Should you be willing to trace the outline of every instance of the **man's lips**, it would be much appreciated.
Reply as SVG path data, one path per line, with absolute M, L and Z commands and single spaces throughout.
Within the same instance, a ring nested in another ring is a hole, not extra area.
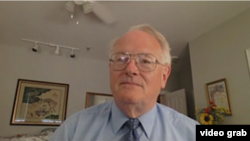
M 124 85 L 125 84 L 129 85 L 142 86 L 136 83 L 128 82 L 123 82 L 121 83 L 120 84 L 120 85 Z

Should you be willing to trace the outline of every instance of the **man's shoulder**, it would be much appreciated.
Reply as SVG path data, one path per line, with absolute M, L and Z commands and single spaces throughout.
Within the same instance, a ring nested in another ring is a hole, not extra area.
M 171 135 L 173 138 L 170 140 L 194 141 L 195 139 L 196 130 L 196 125 L 199 125 L 199 123 L 195 120 L 191 118 L 186 115 L 181 113 L 174 109 L 161 104 L 157 104 L 158 115 L 158 124 L 159 126 L 164 128 L 165 129 L 164 132 L 168 135 L 166 136 Z
M 85 119 L 93 119 L 97 117 L 103 117 L 108 116 L 111 110 L 111 102 L 107 102 L 105 103 L 99 104 L 82 110 L 75 113 L 68 117 L 65 122 L 71 122 L 78 121 L 78 122 L 82 120 L 80 119 L 84 119 L 81 121 L 88 121 L 88 122 L 90 121 Z
M 163 118 L 172 122 L 169 122 L 174 124 L 176 123 L 180 124 L 181 123 L 186 123 L 192 125 L 198 125 L 199 123 L 195 120 L 182 113 L 181 113 L 174 109 L 170 107 L 166 106 L 162 104 L 157 104 L 157 108 L 160 115 Z

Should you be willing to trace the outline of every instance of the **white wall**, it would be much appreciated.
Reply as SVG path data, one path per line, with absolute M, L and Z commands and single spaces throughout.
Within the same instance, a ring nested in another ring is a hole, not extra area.
M 58 56 L 47 52 L 45 48 L 43 52 L 38 54 L 32 52 L 29 47 L 10 46 L 0 45 L 0 114 L 0 136 L 12 136 L 18 134 L 24 134 L 38 133 L 43 129 L 48 127 L 42 126 L 10 126 L 10 121 L 11 115 L 14 99 L 17 81 L 18 78 L 27 79 L 46 81 L 53 82 L 66 83 L 70 84 L 68 102 L 67 112 L 67 116 L 68 116 L 84 108 L 85 104 L 85 95 L 87 91 L 94 92 L 106 93 L 110 93 L 109 85 L 109 81 L 108 62 L 83 58 L 84 57 L 72 59 L 64 55 L 62 56 Z
M 240 15 L 200 37 L 191 42 L 190 41 L 190 46 L 191 60 L 193 81 L 195 101 L 196 106 L 200 106 L 203 107 L 207 106 L 207 101 L 205 93 L 205 83 L 213 81 L 222 78 L 226 78 L 228 81 L 228 85 L 230 101 L 232 109 L 232 116 L 226 118 L 225 123 L 236 124 L 249 124 L 250 114 L 249 115 L 250 107 L 250 80 L 246 57 L 245 53 L 245 49 L 250 48 L 250 9 L 245 14 Z

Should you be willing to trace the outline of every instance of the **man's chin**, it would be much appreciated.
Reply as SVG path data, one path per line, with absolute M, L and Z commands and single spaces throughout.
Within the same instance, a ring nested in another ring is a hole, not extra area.
M 130 89 L 126 89 L 125 87 L 125 89 L 120 87 L 118 91 L 117 91 L 113 94 L 115 98 L 116 97 L 120 101 L 133 102 L 137 102 L 142 100 L 144 95 L 143 92 L 143 90 L 142 89 L 138 87 L 139 88 Z
M 142 100 L 142 98 L 137 95 L 138 96 L 132 95 L 124 95 L 120 96 L 119 102 L 120 101 L 126 103 L 132 103 L 130 104 L 136 103 L 140 103 Z

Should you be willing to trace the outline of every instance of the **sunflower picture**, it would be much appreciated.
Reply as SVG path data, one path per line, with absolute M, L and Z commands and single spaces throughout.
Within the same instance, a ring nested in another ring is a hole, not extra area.
M 209 105 L 210 106 L 205 107 L 204 109 L 200 110 L 199 109 L 197 106 L 196 110 L 196 114 L 199 118 L 200 123 L 203 125 L 219 125 L 223 123 L 224 121 L 224 116 L 229 115 L 230 115 L 230 111 L 227 108 L 223 107 L 218 107 L 212 100 Z

